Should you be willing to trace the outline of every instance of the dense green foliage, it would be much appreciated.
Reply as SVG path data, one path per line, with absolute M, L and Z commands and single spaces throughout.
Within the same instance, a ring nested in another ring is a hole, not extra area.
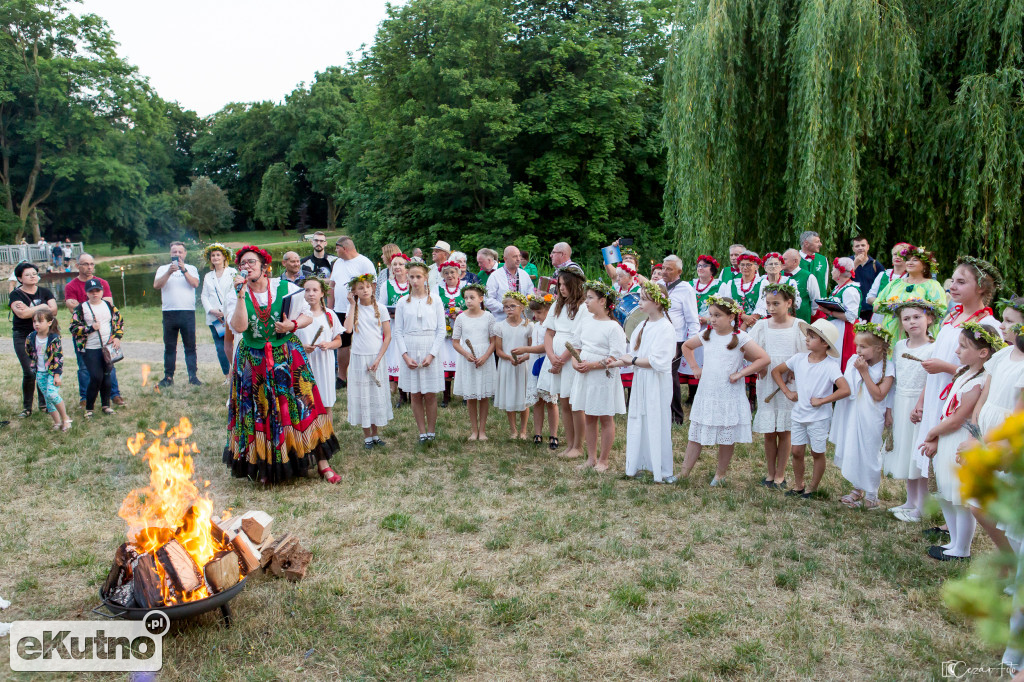
M 667 68 L 665 135 L 668 147 L 665 218 L 688 258 L 704 251 L 721 254 L 733 240 L 761 249 L 791 245 L 803 229 L 819 230 L 830 253 L 845 252 L 847 238 L 861 233 L 880 246 L 906 240 L 932 247 L 946 265 L 965 251 L 997 261 L 1018 289 L 1024 281 L 1024 265 L 1019 256 L 1024 177 L 1024 0 L 701 0 L 681 14 Z

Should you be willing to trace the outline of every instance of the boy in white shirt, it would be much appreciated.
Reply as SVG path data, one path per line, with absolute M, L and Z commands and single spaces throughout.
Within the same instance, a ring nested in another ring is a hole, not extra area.
M 850 395 L 850 390 L 841 370 L 837 345 L 839 335 L 834 325 L 826 320 L 818 320 L 813 325 L 800 321 L 801 330 L 805 333 L 807 352 L 798 353 L 772 370 L 772 376 L 779 388 L 788 399 L 795 403 L 791 415 L 791 427 L 792 461 L 794 473 L 794 486 L 787 492 L 787 496 L 800 496 L 805 499 L 817 497 L 817 490 L 826 468 L 825 452 L 832 415 L 832 404 Z M 810 445 L 813 462 L 811 484 L 805 487 L 805 448 Z M 785 376 L 792 372 L 796 392 L 786 387 Z

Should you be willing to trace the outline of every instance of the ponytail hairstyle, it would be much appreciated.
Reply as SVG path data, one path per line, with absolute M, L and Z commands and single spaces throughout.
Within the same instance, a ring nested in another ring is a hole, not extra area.
M 709 309 L 712 307 L 717 308 L 720 312 L 733 317 L 732 324 L 733 329 L 732 338 L 727 346 L 728 351 L 737 348 L 739 338 L 742 309 L 737 302 L 728 297 L 710 296 L 707 300 Z M 709 341 L 711 337 L 712 325 L 709 323 L 702 337 L 704 341 Z
M 370 274 L 364 274 L 352 278 L 348 284 L 349 289 L 354 293 L 355 287 L 361 284 L 368 284 L 372 285 L 374 281 L 374 276 Z M 353 335 L 358 329 L 358 321 L 359 301 L 357 296 L 354 305 L 351 311 L 353 318 Z M 378 323 L 380 323 L 380 315 L 375 296 L 371 294 L 372 303 L 375 310 Z
M 972 321 L 963 323 L 961 335 L 971 346 L 978 350 L 989 350 L 990 356 L 1008 345 L 1002 339 L 998 331 L 989 325 L 985 325 Z M 968 370 L 969 366 L 965 365 L 959 369 L 953 377 L 954 382 Z M 969 380 L 972 380 L 980 375 L 985 371 L 983 367 Z
M 862 334 L 866 336 L 870 339 L 870 345 L 874 346 L 882 351 L 882 371 L 881 376 L 876 385 L 880 386 L 885 379 L 887 366 L 887 357 L 889 353 L 892 337 L 889 331 L 880 325 L 872 322 L 862 322 L 854 325 L 855 334 Z
M 33 316 L 33 321 L 40 319 L 42 319 L 49 323 L 50 327 L 49 332 L 51 334 L 60 334 L 59 322 L 57 317 L 48 309 L 36 311 Z

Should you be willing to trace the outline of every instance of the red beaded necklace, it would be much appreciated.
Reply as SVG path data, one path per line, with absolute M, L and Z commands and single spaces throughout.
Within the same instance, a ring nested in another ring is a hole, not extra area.
M 257 300 L 251 287 L 247 287 L 251 303 L 256 315 L 260 322 L 265 323 L 269 321 L 271 316 L 271 310 L 273 301 L 271 288 L 268 283 L 267 295 L 268 301 L 266 307 L 264 308 L 259 305 Z
M 708 284 L 701 288 L 699 277 L 695 282 L 694 286 L 696 293 L 701 294 L 708 290 L 713 283 L 714 283 L 714 279 L 709 280 Z
M 404 286 L 400 284 L 396 281 L 393 282 L 396 291 L 400 293 L 405 293 L 410 288 L 410 284 L 408 280 Z
M 741 294 L 741 295 L 745 296 L 750 293 L 754 286 L 758 281 L 756 277 L 751 281 L 749 286 L 745 288 L 742 278 L 739 279 L 738 284 Z
M 448 298 L 454 298 L 457 294 L 459 290 L 458 284 L 456 284 L 454 291 L 449 289 L 447 283 L 444 283 L 445 292 L 447 293 Z

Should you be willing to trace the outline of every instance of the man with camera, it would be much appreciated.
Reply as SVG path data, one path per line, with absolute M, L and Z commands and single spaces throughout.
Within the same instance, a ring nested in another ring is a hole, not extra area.
M 158 384 L 164 388 L 172 386 L 176 363 L 178 335 L 181 335 L 190 385 L 202 385 L 197 375 L 197 359 L 195 333 L 196 290 L 200 284 L 197 267 L 185 263 L 186 251 L 184 242 L 176 241 L 170 244 L 171 263 L 160 267 L 155 274 L 154 287 L 161 291 L 164 347 L 164 377 Z

